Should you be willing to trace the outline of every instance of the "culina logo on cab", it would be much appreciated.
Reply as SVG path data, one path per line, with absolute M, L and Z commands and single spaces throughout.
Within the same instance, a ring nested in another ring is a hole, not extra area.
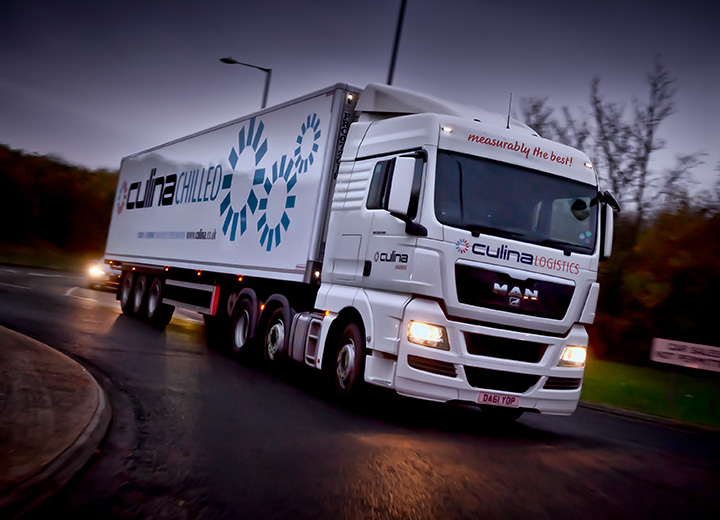
M 197 203 L 213 201 L 217 198 L 220 190 L 222 175 L 222 165 L 218 165 L 205 168 L 192 170 L 178 174 L 173 173 L 165 176 L 156 176 L 157 168 L 152 168 L 148 179 L 144 181 L 137 181 L 130 184 L 122 198 L 127 210 L 146 208 L 154 206 L 169 206 L 174 204 Z M 118 213 L 123 209 L 119 208 Z
M 506 261 L 513 261 L 517 263 L 538 267 L 552 271 L 566 272 L 577 275 L 580 271 L 580 265 L 577 263 L 542 256 L 538 256 L 525 252 L 514 250 L 503 244 L 499 247 L 494 248 L 486 244 L 474 243 L 469 249 L 474 254 Z M 456 243 L 456 248 L 461 254 L 468 251 L 467 242 L 463 240 Z
M 394 249 L 391 253 L 383 252 L 376 252 L 374 256 L 375 262 L 380 262 L 403 263 L 408 263 L 409 258 L 408 254 L 404 253 L 397 253 Z

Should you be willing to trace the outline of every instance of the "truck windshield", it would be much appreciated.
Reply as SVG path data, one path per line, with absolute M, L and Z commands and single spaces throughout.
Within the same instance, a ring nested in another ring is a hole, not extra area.
M 435 186 L 435 208 L 437 220 L 446 225 L 471 231 L 474 235 L 487 234 L 553 247 L 564 251 L 589 254 L 593 252 L 597 229 L 597 187 L 514 165 L 442 150 L 438 154 L 437 170 Z

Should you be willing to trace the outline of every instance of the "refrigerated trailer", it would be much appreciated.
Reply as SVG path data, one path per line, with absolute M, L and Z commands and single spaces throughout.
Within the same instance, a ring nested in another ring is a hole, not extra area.
M 351 395 L 364 383 L 385 387 L 407 396 L 443 402 L 475 403 L 496 417 L 517 418 L 524 410 L 565 416 L 575 410 L 580 395 L 588 341 L 585 325 L 593 323 L 599 290 L 596 279 L 600 261 L 611 253 L 613 212 L 620 209 L 611 194 L 599 190 L 596 171 L 584 153 L 544 138 L 515 119 L 391 86 L 372 83 L 363 89 L 340 84 L 122 159 L 105 260 L 121 266 L 123 273 L 117 295 L 123 312 L 164 328 L 177 306 L 202 313 L 208 340 L 241 353 L 257 349 L 269 363 L 300 363 L 324 371 L 338 395 Z

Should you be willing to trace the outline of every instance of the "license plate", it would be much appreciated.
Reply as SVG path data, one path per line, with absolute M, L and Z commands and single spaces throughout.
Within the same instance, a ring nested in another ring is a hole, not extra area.
M 480 392 L 478 398 L 478 403 L 512 408 L 519 408 L 519 398 L 516 396 L 511 396 L 499 394 Z

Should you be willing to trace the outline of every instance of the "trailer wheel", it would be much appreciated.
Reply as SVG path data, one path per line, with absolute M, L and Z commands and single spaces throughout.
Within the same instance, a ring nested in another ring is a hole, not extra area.
M 246 353 L 252 344 L 255 334 L 256 314 L 251 297 L 241 297 L 235 304 L 233 311 L 232 326 L 232 351 L 237 354 Z
M 134 275 L 131 271 L 127 271 L 122 275 L 122 279 L 119 286 L 119 298 L 122 311 L 125 315 L 132 316 L 133 314 L 133 293 L 135 281 Z
M 271 313 L 269 318 L 266 322 L 264 341 L 264 355 L 265 359 L 274 363 L 278 363 L 284 361 L 287 355 L 290 332 L 290 328 L 292 323 L 292 310 L 281 305 L 275 308 Z
M 147 277 L 141 273 L 138 277 L 134 287 L 133 296 L 133 314 L 139 317 L 146 317 L 144 311 L 147 305 L 147 300 L 148 284 Z
M 347 397 L 356 392 L 363 383 L 363 363 L 364 359 L 363 336 L 360 326 L 354 320 L 345 324 L 336 342 L 333 350 L 329 353 L 332 357 L 328 368 L 332 370 L 331 376 L 334 390 L 339 397 Z
M 164 286 L 164 280 L 160 277 L 154 277 L 147 298 L 147 321 L 154 327 L 162 329 L 171 321 L 174 311 L 174 306 L 169 305 L 162 302 Z

